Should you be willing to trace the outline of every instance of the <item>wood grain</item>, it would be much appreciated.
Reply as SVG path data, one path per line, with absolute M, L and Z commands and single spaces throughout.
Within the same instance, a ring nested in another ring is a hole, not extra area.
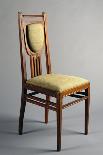
M 62 110 L 75 104 L 77 104 L 81 101 L 85 100 L 85 132 L 86 136 L 88 133 L 89 117 L 90 97 L 90 83 L 88 83 L 79 87 L 75 87 L 75 89 L 69 89 L 65 90 L 62 92 L 58 92 L 51 89 L 46 89 L 46 88 L 27 83 L 27 79 L 26 62 L 26 56 L 27 54 L 30 58 L 30 62 L 31 78 L 35 78 L 37 76 L 42 75 L 42 70 L 41 55 L 42 51 L 38 51 L 38 53 L 36 54 L 30 50 L 27 44 L 26 33 L 26 25 L 33 23 L 38 22 L 42 23 L 44 27 L 44 34 L 45 42 L 44 40 L 45 47 L 46 67 L 46 74 L 50 74 L 51 72 L 51 65 L 50 54 L 48 36 L 48 23 L 47 14 L 43 12 L 42 14 L 31 15 L 27 15 L 20 13 L 19 11 L 18 16 L 19 35 L 20 49 L 21 67 L 22 79 L 22 87 L 21 104 L 19 122 L 19 134 L 22 134 L 23 128 L 23 123 L 24 115 L 26 104 L 26 102 L 32 103 L 42 107 L 45 109 L 45 123 L 48 123 L 48 114 L 49 110 L 52 110 L 56 112 L 57 116 L 57 151 L 61 151 L 61 140 L 62 120 Z M 64 96 L 69 96 L 75 98 L 72 102 L 66 103 L 67 104 L 62 103 L 63 97 L 66 97 Z M 46 99 L 43 99 L 36 96 L 38 94 L 42 94 L 46 95 Z M 56 99 L 56 103 L 50 101 L 50 97 L 55 97 Z M 32 91 L 30 92 L 28 94 L 28 91 Z

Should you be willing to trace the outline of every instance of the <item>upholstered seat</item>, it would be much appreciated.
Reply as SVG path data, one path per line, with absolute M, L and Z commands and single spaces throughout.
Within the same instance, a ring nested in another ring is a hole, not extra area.
M 49 110 L 55 111 L 56 112 L 57 124 L 57 151 L 61 151 L 61 144 L 62 122 L 62 113 L 63 109 L 68 108 L 84 100 L 85 102 L 85 135 L 89 134 L 88 133 L 89 116 L 90 96 L 90 82 L 87 80 L 77 76 L 72 76 L 52 73 L 51 66 L 51 62 L 49 44 L 48 33 L 48 29 L 47 14 L 43 12 L 42 14 L 31 15 L 27 15 L 20 13 L 18 13 L 19 32 L 20 46 L 21 67 L 22 75 L 22 83 L 21 104 L 19 120 L 19 135 L 22 135 L 23 131 L 23 121 L 24 117 L 25 109 L 27 102 L 43 107 L 45 110 L 45 121 L 46 125 L 48 122 L 48 118 Z M 46 66 L 46 72 L 42 71 L 43 67 L 42 62 L 42 54 L 45 54 Z M 67 96 L 69 96 L 68 98 L 69 102 L 63 103 L 66 102 L 62 99 Z M 51 97 L 53 97 L 57 100 L 53 101 Z M 45 99 L 44 97 L 43 99 L 41 94 L 45 95 Z M 28 66 L 28 65 L 30 65 L 30 71 Z M 30 79 L 27 78 L 30 77 Z M 31 74 L 30 76 L 28 75 Z
M 89 85 L 89 81 L 85 79 L 75 76 L 71 76 L 59 74 L 55 74 L 51 73 L 53 74 L 40 75 L 36 77 L 32 78 L 27 81 L 28 84 L 31 84 L 35 86 L 35 85 L 38 86 L 52 90 L 61 92 L 66 90 L 69 89 L 67 90 L 72 90 L 76 91 L 78 89 L 82 89 L 84 85 L 84 88 L 88 83 Z

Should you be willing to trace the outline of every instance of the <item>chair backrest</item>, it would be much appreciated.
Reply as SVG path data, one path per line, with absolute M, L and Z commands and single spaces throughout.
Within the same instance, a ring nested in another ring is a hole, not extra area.
M 20 48 L 21 64 L 22 78 L 22 82 L 25 83 L 27 79 L 26 62 L 26 54 L 29 55 L 30 59 L 30 63 L 31 77 L 32 79 L 34 77 L 42 74 L 41 53 L 44 49 L 45 50 L 46 62 L 46 64 L 47 74 L 51 73 L 51 65 L 50 56 L 48 40 L 47 23 L 47 14 L 43 12 L 42 14 L 38 15 L 39 14 L 33 15 L 25 15 L 20 12 L 18 12 L 18 16 L 19 32 Z

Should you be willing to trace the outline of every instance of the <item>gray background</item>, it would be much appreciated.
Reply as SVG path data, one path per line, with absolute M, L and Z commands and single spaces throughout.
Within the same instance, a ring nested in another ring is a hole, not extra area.
M 84 130 L 84 104 L 80 104 L 80 106 L 75 106 L 63 112 L 63 122 L 62 145 L 62 150 L 59 154 L 69 154 L 71 155 L 92 154 L 90 153 L 102 155 L 103 153 L 103 126 L 102 122 L 103 96 L 102 82 L 103 78 L 103 12 L 103 0 L 0 0 L 0 155 L 4 155 L 8 154 L 19 155 L 28 154 L 26 155 L 37 154 L 57 154 L 56 149 L 56 116 L 54 112 L 49 112 L 49 124 L 47 125 L 43 124 L 44 118 L 44 110 L 35 106 L 28 104 L 26 108 L 24 127 L 24 135 L 19 137 L 17 133 L 19 110 L 20 106 L 21 84 L 20 59 L 19 54 L 18 26 L 17 19 L 17 12 L 21 11 L 25 13 L 39 13 L 43 11 L 47 12 L 49 17 L 49 38 L 51 54 L 52 68 L 53 72 L 61 73 L 71 75 L 77 75 L 89 79 L 91 82 L 91 106 L 90 129 L 90 133 L 87 137 L 82 134 Z

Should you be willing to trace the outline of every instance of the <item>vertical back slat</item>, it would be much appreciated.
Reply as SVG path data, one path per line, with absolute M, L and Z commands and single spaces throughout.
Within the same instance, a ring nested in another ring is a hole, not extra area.
M 31 78 L 35 77 L 34 76 L 34 64 L 33 60 L 34 60 L 33 56 L 30 56 L 30 64 L 31 74 Z
M 41 63 L 41 57 L 39 56 L 36 60 L 36 69 L 37 77 L 39 74 L 40 76 L 42 72 Z
M 42 68 L 41 61 L 41 57 L 40 56 L 37 58 L 32 57 L 34 56 L 30 56 L 30 66 L 31 74 L 31 78 L 33 78 L 34 77 L 42 74 Z
M 39 58 L 39 75 L 43 74 L 42 73 L 42 68 L 41 59 L 41 55 Z
M 37 59 L 33 58 L 34 68 L 34 77 L 37 76 L 36 67 L 36 60 Z
M 38 77 L 39 74 L 39 68 L 38 57 L 36 60 L 36 71 Z

